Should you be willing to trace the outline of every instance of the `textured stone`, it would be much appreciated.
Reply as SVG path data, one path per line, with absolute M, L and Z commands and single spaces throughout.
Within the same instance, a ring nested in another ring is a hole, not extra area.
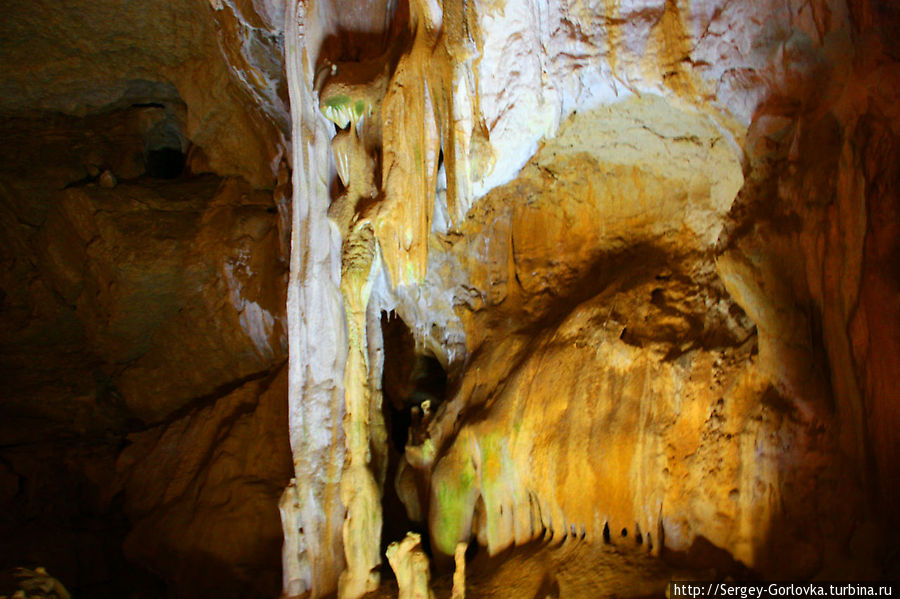
M 290 451 L 286 434 L 273 434 L 273 431 L 287 431 L 287 368 L 272 376 L 245 384 L 206 407 L 199 408 L 170 423 L 128 436 L 130 443 L 118 460 L 117 471 L 125 502 L 124 510 L 134 525 L 125 542 L 126 554 L 169 582 L 179 597 L 213 594 L 224 597 L 270 597 L 276 595 L 281 584 L 278 555 L 283 541 L 278 512 L 278 498 L 291 472 Z
M 166 106 L 127 106 L 83 117 L 68 115 L 4 116 L 0 121 L 6 143 L 0 151 L 0 219 L 3 225 L 0 277 L 0 370 L 4 379 L 0 410 L 0 457 L 4 491 L 1 495 L 4 537 L 3 564 L 45 564 L 77 594 L 165 591 L 165 586 L 145 569 L 159 556 L 127 562 L 121 545 L 131 528 L 115 495 L 115 463 L 127 433 L 175 419 L 226 394 L 250 378 L 263 377 L 286 360 L 284 309 L 286 271 L 284 241 L 275 197 L 240 180 L 185 173 L 172 181 L 147 177 L 147 141 L 178 116 Z M 267 514 L 268 523 L 259 530 L 267 549 L 249 558 L 237 544 L 223 543 L 218 562 L 208 560 L 203 568 L 165 573 L 174 596 L 232 568 L 264 569 L 264 594 L 274 594 L 278 587 L 277 491 L 288 478 L 289 465 L 283 474 L 264 482 L 276 490 L 249 500 L 247 509 Z M 286 446 L 286 420 L 271 418 L 265 436 Z M 111 188 L 101 186 L 103 172 L 113 173 L 119 182 Z M 217 444 L 243 429 L 223 426 Z M 241 478 L 236 476 L 216 490 L 221 496 Z M 130 459 L 143 457 L 132 447 Z
M 487 549 L 470 567 L 471 594 L 492 593 L 530 559 L 541 563 L 504 590 L 524 597 L 659 594 L 674 562 L 698 576 L 878 578 L 890 571 L 897 520 L 898 325 L 898 11 L 891 3 L 871 0 L 619 0 L 387 1 L 157 0 L 140 4 L 12 2 L 0 27 L 0 229 L 0 373 L 4 380 L 0 422 L 0 515 L 27 556 L 53 555 L 52 569 L 81 591 L 124 569 L 108 549 L 128 534 L 127 554 L 171 583 L 173 593 L 194 594 L 230 584 L 222 593 L 275 594 L 275 505 L 282 513 L 284 595 L 358 597 L 377 586 L 384 531 L 426 526 L 439 568 L 473 540 Z M 130 526 L 118 511 L 110 464 L 117 458 Z M 274 415 L 278 392 L 268 383 L 288 385 L 288 425 Z M 106 556 L 88 567 L 72 557 L 87 545 Z M 385 333 L 396 317 L 410 333 L 400 341 Z M 282 438 L 270 432 L 288 427 L 294 476 Z M 408 513 L 391 513 L 395 490 Z M 38 552 L 57 529 L 57 546 Z M 290 344 L 290 365 L 275 378 Z
M 893 309 L 897 275 L 889 266 L 896 244 L 887 241 L 897 223 L 896 203 L 885 199 L 895 196 L 898 183 L 889 164 L 897 164 L 896 128 L 881 116 L 896 113 L 896 102 L 886 102 L 880 84 L 874 84 L 867 76 L 838 71 L 842 89 L 821 99 L 816 112 L 772 132 L 764 120 L 747 135 L 757 150 L 757 170 L 744 192 L 719 267 L 729 291 L 745 305 L 759 328 L 761 364 L 781 389 L 808 413 L 839 421 L 842 450 L 858 462 L 868 464 L 853 475 L 875 504 L 883 505 L 897 491 L 888 472 L 895 469 L 894 442 L 883 426 L 895 418 L 886 386 L 895 378 L 897 355 L 891 333 L 896 321 Z M 894 81 L 897 75 L 882 71 L 878 79 Z M 868 328 L 873 316 L 882 325 Z M 778 116 L 780 108 L 770 108 Z
M 430 569 L 428 559 L 422 548 L 420 535 L 410 532 L 402 541 L 389 545 L 386 554 L 397 579 L 399 590 L 398 599 L 433 599 L 434 595 L 430 588 Z
M 154 422 L 174 412 L 195 397 L 210 394 L 225 383 L 269 369 L 283 354 L 284 341 L 278 238 L 273 216 L 265 210 L 272 197 L 260 192 L 250 201 L 250 188 L 232 180 L 218 189 L 218 179 L 207 178 L 177 185 L 138 186 L 121 184 L 114 189 L 83 187 L 64 190 L 31 240 L 37 264 L 29 273 L 62 297 L 64 304 L 45 300 L 48 309 L 61 311 L 78 333 L 71 343 L 87 352 L 80 360 L 101 362 L 111 392 L 137 417 Z M 13 282 L 6 288 L 39 305 L 34 290 Z M 39 339 L 28 340 L 28 328 L 18 338 L 36 350 L 45 344 Z M 46 326 L 47 317 L 37 315 L 31 319 L 30 329 Z M 220 314 L 215 321 L 204 319 L 201 314 Z
M 340 475 L 345 458 L 344 435 L 341 425 L 344 414 L 342 373 L 347 353 L 347 337 L 340 293 L 340 236 L 327 219 L 329 159 L 332 126 L 320 113 L 313 92 L 316 65 L 314 52 L 327 30 L 327 17 L 321 16 L 322 4 L 313 4 L 308 14 L 306 4 L 290 3 L 286 22 L 299 25 L 287 28 L 285 65 L 292 109 L 292 138 L 305 141 L 294 146 L 292 169 L 293 177 L 292 241 L 287 307 L 289 331 L 289 419 L 291 446 L 294 457 L 296 502 L 288 502 L 291 527 L 285 526 L 285 551 L 283 555 L 284 594 L 293 598 L 309 591 L 316 597 L 334 592 L 345 565 L 341 534 L 344 512 L 339 493 Z
M 247 95 L 264 87 L 278 88 L 279 68 L 277 34 L 252 37 L 244 43 L 258 46 L 251 55 L 235 40 L 244 38 L 225 29 L 220 38 L 216 28 L 227 20 L 202 0 L 185 0 L 177 2 L 147 2 L 118 5 L 85 1 L 68 3 L 14 2 L 6 6 L 6 16 L 0 30 L 0 64 L 4 73 L 4 84 L 0 99 L 0 114 L 46 111 L 81 116 L 136 104 L 156 103 L 171 109 L 182 109 L 181 122 L 189 142 L 203 149 L 212 170 L 222 175 L 239 175 L 258 186 L 271 187 L 280 155 L 278 121 L 284 121 L 285 111 L 276 94 L 265 104 L 247 103 Z M 243 62 L 227 61 L 220 50 L 223 46 L 248 56 Z M 271 80 L 258 82 L 247 74 L 266 72 Z
M 12 594 L 12 598 L 56 599 L 70 599 L 71 595 L 63 585 L 49 574 L 44 567 L 38 567 L 33 570 L 25 568 L 18 568 L 16 574 L 18 581 L 19 590 Z M 3 599 L 7 599 L 4 594 Z
M 894 276 L 874 265 L 891 254 L 893 179 L 889 177 L 896 132 L 886 124 L 896 105 L 896 49 L 885 24 L 897 19 L 891 9 L 862 2 L 539 2 L 412 3 L 408 20 L 371 5 L 371 14 L 394 25 L 358 27 L 386 38 L 384 53 L 364 54 L 352 35 L 331 37 L 323 46 L 322 80 L 342 81 L 340 73 L 367 72 L 369 86 L 307 87 L 309 104 L 322 89 L 327 114 L 341 127 L 354 120 L 353 112 L 334 103 L 339 96 L 359 102 L 382 133 L 367 162 L 351 160 L 343 133 L 334 137 L 334 170 L 317 163 L 318 172 L 350 186 L 381 163 L 380 190 L 365 178 L 370 203 L 342 204 L 330 214 L 348 241 L 346 224 L 371 219 L 386 273 L 375 281 L 368 308 L 397 310 L 415 336 L 417 351 L 435 355 L 450 375 L 452 394 L 429 421 L 414 426 L 396 484 L 410 515 L 427 519 L 435 550 L 449 554 L 472 534 L 493 553 L 547 535 L 602 543 L 607 530 L 695 560 L 710 547 L 768 576 L 810 576 L 821 571 L 867 573 L 874 567 L 870 554 L 849 552 L 850 539 L 867 535 L 891 491 L 892 442 L 872 412 L 896 422 L 882 385 L 897 358 L 890 333 L 872 335 L 861 288 L 892 306 Z M 314 56 L 335 21 L 324 3 L 301 15 L 307 50 Z M 853 480 L 855 489 L 838 498 L 839 480 Z M 880 215 L 879 224 L 867 224 L 872 209 Z
M 466 551 L 468 547 L 468 543 L 458 543 L 454 553 L 454 559 L 455 567 L 453 577 L 453 583 L 451 595 L 451 599 L 465 599 L 466 591 L 466 577 L 465 573 L 466 563 Z

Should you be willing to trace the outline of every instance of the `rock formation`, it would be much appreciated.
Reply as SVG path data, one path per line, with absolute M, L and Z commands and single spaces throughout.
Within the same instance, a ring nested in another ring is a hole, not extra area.
M 128 447 L 121 453 L 115 468 L 123 490 L 124 510 L 133 526 L 124 541 L 125 556 L 159 573 L 184 595 L 243 597 L 270 595 L 280 584 L 279 554 L 282 532 L 276 506 L 286 471 L 291 470 L 286 436 L 272 434 L 272 430 L 287 426 L 286 397 L 287 368 L 281 368 L 273 377 L 247 382 L 211 405 L 197 409 L 175 421 L 130 435 Z
M 393 543 L 388 548 L 386 554 L 397 579 L 399 590 L 398 599 L 433 599 L 434 595 L 430 588 L 430 569 L 428 559 L 422 548 L 420 535 L 413 533 L 409 533 L 402 541 Z
M 465 599 L 466 589 L 466 580 L 465 575 L 466 559 L 465 555 L 468 547 L 467 543 L 459 543 L 456 548 L 454 555 L 454 568 L 452 590 L 451 595 L 451 599 Z
M 389 560 L 403 594 L 425 593 L 430 558 L 437 596 L 450 596 L 450 564 L 456 562 L 453 596 L 645 596 L 659 593 L 670 577 L 897 578 L 900 403 L 900 174 L 900 10 L 884 0 L 407 0 L 153 0 L 142 2 L 13 0 L 0 23 L 0 374 L 0 485 L 1 565 L 46 566 L 77 596 L 137 590 L 146 596 L 359 597 L 391 593 Z
M 412 425 L 395 481 L 407 515 L 427 525 L 433 550 L 446 556 L 473 537 L 492 554 L 539 539 L 637 543 L 655 555 L 682 554 L 701 567 L 698 548 L 709 546 L 762 576 L 807 577 L 821 572 L 871 574 L 885 566 L 865 547 L 886 547 L 889 538 L 872 534 L 877 522 L 897 522 L 887 513 L 895 464 L 878 413 L 888 418 L 883 382 L 899 358 L 888 340 L 875 364 L 859 297 L 864 271 L 884 262 L 868 212 L 876 204 L 887 228 L 897 212 L 876 198 L 894 197 L 891 98 L 896 96 L 896 49 L 885 25 L 898 17 L 881 3 L 621 3 L 513 2 L 411 2 L 408 8 L 374 3 L 351 17 L 327 3 L 298 4 L 297 51 L 286 58 L 294 116 L 307 143 L 295 147 L 295 199 L 310 207 L 294 224 L 295 253 L 329 245 L 317 264 L 332 271 L 330 289 L 302 269 L 288 317 L 309 330 L 310 309 L 335 314 L 340 287 L 350 332 L 346 362 L 321 362 L 312 346 L 294 347 L 309 380 L 328 380 L 329 393 L 345 393 L 346 422 L 353 421 L 356 387 L 378 392 L 377 358 L 362 368 L 365 347 L 383 351 L 386 365 L 393 347 L 371 336 L 378 313 L 393 311 L 409 325 L 419 354 L 436 358 L 451 378 L 431 417 Z M 310 473 L 343 463 L 342 480 L 380 480 L 385 449 L 369 431 L 366 476 L 356 470 L 361 460 L 293 446 Z M 291 589 L 321 595 L 336 587 L 339 565 L 308 569 Z M 356 278 L 373 287 L 364 295 L 347 283 L 347 244 L 367 257 Z M 308 556 L 336 551 L 335 535 L 303 535 Z M 316 392 L 306 384 L 291 387 L 291 405 L 307 413 Z M 343 238 L 342 251 L 332 237 L 297 237 L 299 231 L 322 230 L 329 215 Z M 318 515 L 339 516 L 322 487 L 310 487 Z M 367 539 L 357 536 L 344 552 L 349 562 Z M 353 453 L 360 442 L 345 430 L 344 451 Z M 362 39 L 378 39 L 377 50 L 363 51 Z M 366 343 L 357 340 L 369 311 Z M 381 427 L 374 412 L 364 424 Z M 866 280 L 895 280 L 882 272 Z M 342 130 L 332 134 L 325 117 Z
M 19 568 L 16 573 L 19 589 L 11 596 L 15 599 L 71 599 L 70 595 L 63 585 L 49 574 L 44 567 L 38 567 L 33 570 L 25 568 Z M 4 594 L 3 599 L 7 599 Z
M 289 122 L 281 55 L 281 17 L 269 21 L 249 3 L 238 8 L 190 1 L 119 4 L 104 2 L 8 2 L 0 28 L 0 224 L 0 370 L 4 379 L 0 399 L 0 588 L 7 566 L 46 566 L 76 596 L 126 596 L 126 592 L 188 596 L 220 588 L 222 596 L 275 596 L 281 587 L 279 560 L 282 539 L 277 500 L 291 473 L 287 412 L 287 326 L 285 310 L 290 208 L 285 141 Z M 242 56 L 243 80 L 231 63 Z M 254 48 L 244 54 L 237 40 Z

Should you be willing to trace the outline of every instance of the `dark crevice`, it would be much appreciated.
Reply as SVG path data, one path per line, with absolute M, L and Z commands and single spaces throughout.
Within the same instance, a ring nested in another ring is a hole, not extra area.
M 407 444 L 415 441 L 430 416 L 445 398 L 447 386 L 447 376 L 440 364 L 436 359 L 417 350 L 414 338 L 408 326 L 394 313 L 383 313 L 381 324 L 384 347 L 384 357 L 382 383 L 383 399 L 382 408 L 388 435 L 388 466 L 382 506 L 383 512 L 382 551 L 392 542 L 399 541 L 410 531 L 420 533 L 426 553 L 430 551 L 430 541 L 426 524 L 411 521 L 395 489 L 394 482 Z M 425 497 L 419 497 L 421 503 Z
M 384 341 L 384 363 L 382 384 L 384 395 L 385 418 L 394 449 L 402 453 L 409 440 L 410 434 L 430 416 L 445 399 L 448 381 L 446 373 L 438 360 L 432 356 L 418 351 L 411 332 L 405 323 L 393 313 L 382 315 L 382 330 Z
M 88 184 L 96 182 L 99 178 L 99 174 L 95 176 L 88 175 L 80 179 L 67 183 L 62 189 L 67 189 L 86 186 Z
M 147 175 L 153 178 L 168 180 L 175 179 L 181 176 L 184 170 L 186 156 L 179 148 L 164 147 L 147 151 L 146 165 Z

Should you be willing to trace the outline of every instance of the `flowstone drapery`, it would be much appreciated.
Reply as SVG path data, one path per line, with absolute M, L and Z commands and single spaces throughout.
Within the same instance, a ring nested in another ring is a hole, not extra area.
M 871 358 L 869 321 L 855 312 L 865 269 L 879 252 L 866 220 L 883 195 L 874 182 L 892 158 L 892 140 L 876 158 L 864 154 L 865 140 L 878 140 L 894 105 L 847 61 L 892 65 L 872 2 L 813 0 L 738 3 L 716 0 L 586 3 L 573 0 L 496 0 L 339 3 L 313 0 L 294 6 L 286 43 L 294 123 L 294 241 L 291 283 L 291 422 L 297 478 L 283 505 L 296 506 L 297 518 L 287 514 L 286 579 L 317 597 L 339 588 L 342 598 L 356 597 L 375 586 L 386 462 L 380 388 L 383 342 L 378 324 L 381 310 L 394 310 L 415 337 L 416 351 L 438 359 L 449 381 L 424 422 L 414 422 L 400 461 L 397 493 L 411 518 L 428 527 L 430 548 L 444 559 L 473 537 L 492 554 L 542 538 L 600 544 L 624 539 L 652 558 L 667 549 L 688 552 L 702 539 L 761 572 L 810 577 L 855 531 L 871 525 L 866 514 L 894 488 L 869 474 L 894 469 L 893 445 L 876 413 L 892 421 L 880 381 L 891 365 Z M 859 481 L 853 498 L 818 492 L 818 480 Z M 834 532 L 793 514 L 812 504 L 839 524 Z M 805 201 L 834 178 L 840 197 Z M 805 560 L 777 560 L 776 550 L 788 543 Z M 827 80 L 826 95 L 810 91 Z M 839 271 L 848 291 L 833 281 Z
M 335 573 L 340 570 L 339 593 L 342 598 L 356 598 L 377 586 L 380 562 L 381 501 L 386 465 L 386 434 L 381 408 L 381 306 L 370 300 L 378 280 L 390 282 L 388 286 L 419 284 L 426 272 L 427 252 L 442 152 L 453 188 L 446 193 L 452 219 L 461 218 L 473 177 L 468 158 L 483 136 L 469 93 L 453 94 L 450 90 L 471 88 L 472 39 L 463 37 L 465 16 L 456 10 L 446 18 L 436 2 L 420 0 L 409 5 L 408 23 L 386 28 L 395 36 L 387 41 L 384 53 L 371 59 L 344 61 L 318 54 L 334 17 L 327 3 L 313 2 L 292 6 L 287 49 L 288 76 L 294 115 L 294 241 L 289 306 L 291 325 L 291 425 L 297 477 L 282 502 L 285 525 L 285 588 L 289 595 L 311 590 L 316 597 L 335 585 Z M 342 545 L 332 536 L 342 513 L 341 536 L 346 569 L 333 555 Z M 387 21 L 399 15 L 390 2 L 384 8 Z M 323 117 L 338 127 L 333 135 Z M 327 142 L 333 163 L 323 151 Z M 452 145 L 442 150 L 442 138 Z

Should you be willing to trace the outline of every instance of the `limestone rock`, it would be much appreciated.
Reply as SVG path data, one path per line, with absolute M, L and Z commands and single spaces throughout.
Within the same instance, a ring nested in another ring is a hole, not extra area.
M 841 500 L 829 489 L 872 462 L 883 478 L 893 442 L 866 414 L 871 409 L 895 422 L 879 382 L 897 355 L 886 333 L 884 359 L 870 357 L 870 321 L 858 299 L 861 286 L 882 298 L 893 297 L 892 275 L 863 276 L 862 255 L 890 256 L 890 244 L 876 245 L 865 216 L 870 200 L 891 224 L 892 179 L 876 174 L 889 170 L 895 135 L 876 114 L 893 114 L 897 86 L 849 75 L 865 63 L 884 81 L 895 82 L 896 46 L 883 23 L 896 22 L 892 11 L 862 3 L 615 2 L 596 5 L 566 1 L 505 0 L 464 3 L 414 2 L 407 16 L 373 2 L 368 14 L 335 15 L 332 5 L 297 5 L 295 37 L 303 49 L 287 59 L 304 144 L 293 163 L 305 187 L 295 187 L 295 203 L 316 207 L 294 221 L 324 248 L 310 269 L 307 253 L 296 248 L 299 305 L 290 309 L 296 331 L 312 330 L 302 313 L 326 303 L 333 314 L 342 300 L 332 293 L 338 244 L 322 228 L 329 179 L 352 187 L 361 175 L 349 167 L 346 133 L 333 136 L 333 166 L 323 148 L 332 135 L 307 108 L 319 105 L 340 126 L 377 121 L 364 172 L 381 170 L 381 180 L 364 178 L 370 203 L 337 203 L 331 214 L 347 242 L 350 223 L 371 220 L 385 272 L 374 280 L 369 309 L 395 310 L 414 333 L 417 351 L 433 354 L 450 374 L 451 396 L 414 432 L 396 481 L 412 515 L 427 517 L 435 550 L 449 555 L 472 534 L 492 552 L 537 538 L 607 540 L 691 553 L 705 542 L 766 575 L 809 576 L 836 563 L 874 496 L 892 486 L 870 485 L 864 468 L 858 490 Z M 324 405 L 319 389 L 338 390 L 335 362 L 314 360 L 307 344 L 298 355 L 321 366 L 292 389 L 292 402 L 310 427 L 308 402 Z M 299 455 L 323 466 L 341 452 L 311 451 L 303 440 Z M 371 55 L 338 22 L 380 40 Z M 330 567 L 310 570 L 310 579 L 334 580 Z M 777 557 L 782 551 L 803 557 L 788 565 Z M 330 287 L 312 280 L 330 267 Z M 883 151 L 864 156 L 860 148 L 869 143 Z M 820 515 L 838 514 L 834 525 Z
M 241 53 L 239 44 L 230 44 L 231 52 L 257 56 L 245 61 L 228 61 L 221 52 L 217 27 L 227 20 L 212 11 L 207 3 L 194 0 L 155 2 L 116 6 L 88 1 L 71 3 L 15 2 L 8 4 L 2 29 L 0 58 L 5 82 L 0 98 L 0 114 L 46 111 L 81 116 L 137 104 L 156 104 L 174 108 L 187 105 L 182 120 L 188 139 L 204 149 L 215 172 L 224 175 L 240 175 L 259 187 L 272 187 L 280 151 L 277 121 L 286 114 L 275 91 L 266 105 L 247 109 L 246 94 L 257 93 L 265 86 L 277 91 L 280 69 L 275 60 L 278 33 L 248 36 L 246 25 L 241 33 L 221 33 L 227 43 L 248 37 L 246 44 L 256 46 L 251 53 Z M 256 81 L 256 73 L 268 74 L 269 80 Z M 240 15 L 251 12 L 246 6 Z M 267 68 L 257 61 L 268 61 Z
M 0 219 L 3 223 L 0 328 L 0 370 L 5 378 L 0 420 L 3 491 L 4 563 L 44 563 L 76 592 L 86 588 L 152 588 L 161 584 L 139 564 L 128 565 L 121 546 L 129 527 L 115 496 L 114 466 L 127 434 L 153 423 L 170 422 L 192 410 L 281 365 L 286 358 L 283 241 L 275 200 L 270 192 L 255 191 L 248 183 L 211 176 L 158 179 L 147 176 L 145 140 L 159 125 L 169 123 L 167 109 L 156 106 L 125 107 L 102 115 L 0 118 L 11 145 L 3 147 L 0 174 Z M 278 527 L 269 533 L 266 584 L 273 594 L 278 590 Z M 179 585 L 197 584 L 209 574 L 187 570 L 179 575 Z M 97 185 L 102 171 L 113 171 L 120 180 L 112 189 Z M 274 497 L 253 500 L 272 520 L 278 492 Z M 284 427 L 280 443 L 286 444 L 286 421 L 270 418 L 271 437 Z
M 116 186 L 117 180 L 114 174 L 110 171 L 106 169 L 99 177 L 98 182 L 101 187 L 105 188 L 110 189 Z
M 282 56 L 283 7 L 270 1 L 226 3 L 219 13 L 205 1 L 141 4 L 12 2 L 5 6 L 0 31 L 0 138 L 0 345 L 0 464 L 4 563 L 44 563 L 79 595 L 166 592 L 147 567 L 170 582 L 172 596 L 207 591 L 212 580 L 230 592 L 273 597 L 279 590 L 277 497 L 289 474 L 285 404 L 286 373 L 257 410 L 258 382 L 285 363 L 287 346 L 285 314 L 287 194 L 290 186 L 283 166 L 289 132 Z M 181 441 L 210 454 L 180 467 L 206 482 L 134 516 L 139 530 L 132 531 L 115 496 L 114 465 L 128 433 L 137 433 L 123 460 L 143 463 L 130 484 L 160 490 L 168 481 L 154 478 L 154 470 Z M 215 403 L 219 411 L 206 431 L 188 416 Z M 154 529 L 154 521 L 193 528 L 188 541 Z M 122 538 L 133 531 L 136 549 L 129 543 L 130 563 L 123 557 Z M 144 437 L 150 427 L 167 444 L 165 452 Z M 192 556 L 179 565 L 173 547 L 185 549 Z M 235 389 L 250 388 L 234 400 Z
M 898 526 L 900 337 L 899 169 L 900 17 L 894 2 L 872 0 L 465 0 L 307 0 L 148 0 L 144 2 L 13 0 L 0 26 L 0 361 L 0 524 L 12 531 L 0 557 L 11 562 L 13 546 L 82 590 L 127 569 L 118 547 L 126 534 L 128 556 L 170 582 L 174 594 L 266 595 L 357 598 L 378 585 L 383 515 L 404 532 L 411 519 L 426 525 L 439 565 L 453 554 L 462 575 L 465 545 L 474 541 L 494 556 L 509 548 L 510 570 L 555 550 L 521 596 L 650 594 L 670 572 L 663 561 L 716 570 L 710 576 L 888 578 Z M 390 551 L 403 594 L 430 596 L 421 538 L 409 537 Z M 402 321 L 408 336 L 398 343 L 382 326 L 385 312 Z M 439 372 L 427 390 L 414 374 L 422 363 Z M 615 592 L 602 586 L 611 561 L 620 560 Z M 408 513 L 389 514 L 393 490 Z M 276 546 L 284 538 L 280 584 Z M 122 491 L 128 523 L 113 498 Z M 547 573 L 572 558 L 565 574 Z
M 897 222 L 896 203 L 885 199 L 896 194 L 898 178 L 886 174 L 898 158 L 894 130 L 880 115 L 896 112 L 896 102 L 886 102 L 880 88 L 864 75 L 834 74 L 848 79 L 833 83 L 844 91 L 822 100 L 817 113 L 773 131 L 771 125 L 780 111 L 774 107 L 747 135 L 757 151 L 757 172 L 744 190 L 718 267 L 731 294 L 742 303 L 759 327 L 760 363 L 785 396 L 790 397 L 805 413 L 839 421 L 842 451 L 860 461 L 875 465 L 856 472 L 860 487 L 868 489 L 871 501 L 881 506 L 896 492 L 895 477 L 885 476 L 897 466 L 890 449 L 895 443 L 884 428 L 896 415 L 886 404 L 887 388 L 896 377 L 897 352 L 891 337 L 896 321 L 892 310 L 896 276 L 884 269 L 896 244 L 886 241 Z M 882 324 L 872 329 L 872 317 Z
M 172 422 L 129 436 L 130 444 L 118 459 L 117 472 L 125 499 L 125 510 L 134 525 L 125 542 L 126 555 L 165 578 L 180 596 L 214 593 L 224 597 L 271 597 L 282 587 L 278 557 L 283 539 L 278 514 L 278 500 L 292 469 L 287 436 L 276 431 L 287 431 L 287 368 L 281 368 L 275 375 L 244 384 L 208 406 L 199 408 Z
M 26 568 L 17 568 L 15 575 L 19 588 L 11 597 L 26 599 L 30 598 L 37 599 L 70 599 L 71 596 L 63 584 L 49 574 L 44 567 L 39 566 L 33 570 Z
M 468 547 L 468 543 L 458 543 L 454 555 L 454 559 L 455 567 L 453 577 L 453 583 L 451 595 L 451 599 L 465 599 L 466 591 L 466 577 L 465 573 L 466 563 L 466 551 Z
M 267 195 L 258 193 L 255 204 L 242 200 L 250 190 L 234 181 L 217 190 L 217 180 L 207 177 L 173 188 L 165 185 L 154 188 L 119 184 L 115 189 L 75 188 L 64 191 L 32 239 L 37 268 L 30 271 L 43 284 L 56 291 L 68 305 L 57 307 L 50 301 L 48 309 L 59 310 L 78 332 L 72 343 L 86 350 L 85 358 L 107 364 L 108 390 L 141 420 L 157 421 L 199 396 L 211 393 L 223 384 L 267 370 L 283 356 L 281 271 L 278 258 L 278 236 L 273 216 L 266 211 Z M 32 331 L 46 325 L 47 317 L 39 315 L 29 321 Z M 19 337 L 36 350 L 44 345 L 40 339 L 28 341 L 28 328 Z M 24 298 L 35 293 L 15 283 L 9 286 Z M 203 313 L 222 314 L 216 322 L 200 318 Z
M 292 243 L 287 308 L 289 335 L 289 427 L 295 469 L 297 508 L 290 528 L 285 524 L 285 551 L 283 555 L 284 584 L 284 593 L 292 598 L 309 592 L 316 597 L 334 592 L 345 565 L 341 534 L 344 516 L 339 490 L 340 476 L 345 459 L 344 433 L 341 425 L 345 411 L 343 400 L 343 368 L 347 354 L 347 336 L 340 289 L 341 241 L 338 231 L 328 222 L 330 157 L 333 126 L 318 112 L 318 103 L 314 97 L 315 59 L 310 48 L 321 42 L 327 30 L 327 19 L 316 10 L 308 12 L 306 4 L 290 3 L 285 21 L 299 26 L 287 26 L 285 66 L 292 105 L 292 139 L 307 139 L 308 143 L 295 144 L 292 165 L 293 180 Z
M 387 550 L 387 557 L 397 579 L 399 590 L 399 599 L 433 599 L 434 595 L 430 588 L 430 569 L 428 559 L 421 546 L 421 536 L 415 533 L 407 533 L 406 537 L 401 541 L 390 545 Z

